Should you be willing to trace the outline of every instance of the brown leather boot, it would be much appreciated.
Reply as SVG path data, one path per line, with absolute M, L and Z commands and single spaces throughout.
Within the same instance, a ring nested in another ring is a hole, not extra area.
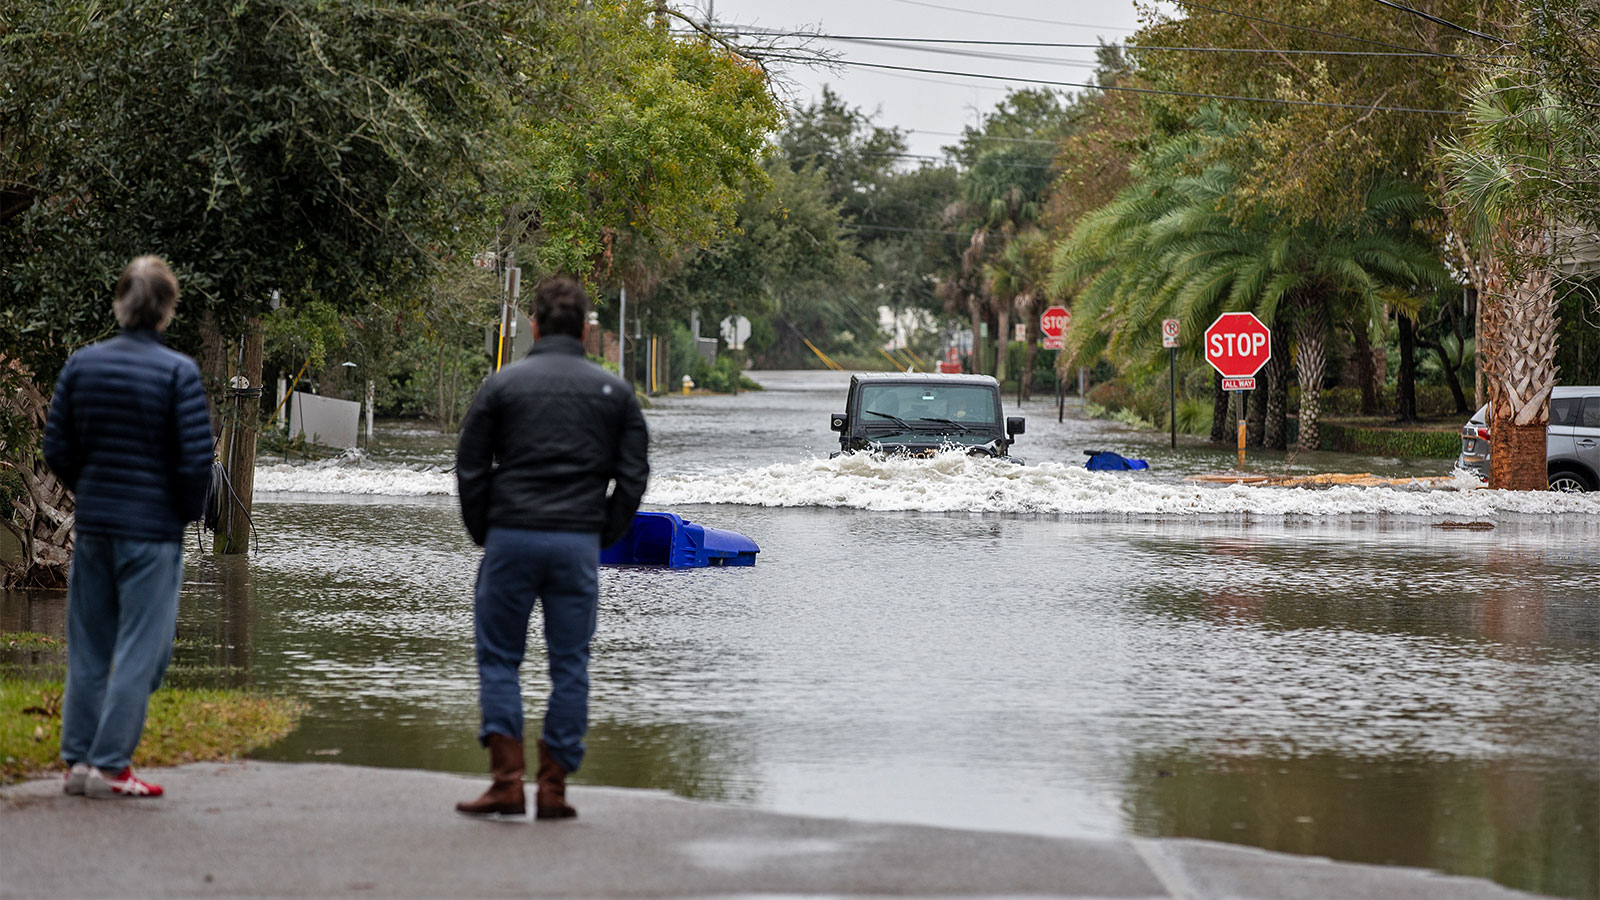
M 458 803 L 455 808 L 460 813 L 479 816 L 499 815 L 522 816 L 526 813 L 523 779 L 525 770 L 524 742 L 499 733 L 490 733 L 487 742 L 490 753 L 492 784 L 484 794 L 474 801 Z
M 565 801 L 565 781 L 568 773 L 555 759 L 544 741 L 539 740 L 537 744 L 539 761 L 537 773 L 536 815 L 537 819 L 559 819 L 576 817 L 578 812 Z

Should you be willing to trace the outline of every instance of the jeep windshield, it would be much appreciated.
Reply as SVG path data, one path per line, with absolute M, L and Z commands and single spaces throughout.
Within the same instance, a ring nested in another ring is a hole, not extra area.
M 882 442 L 892 438 L 922 442 L 944 439 L 962 443 L 985 443 L 1000 433 L 994 390 L 981 385 L 959 384 L 885 384 L 864 386 L 860 392 L 861 423 L 870 440 Z

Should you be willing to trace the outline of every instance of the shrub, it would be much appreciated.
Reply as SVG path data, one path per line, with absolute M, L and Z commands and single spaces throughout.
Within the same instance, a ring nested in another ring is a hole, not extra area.
M 1319 423 L 1320 449 L 1371 455 L 1411 458 L 1455 458 L 1461 447 L 1459 432 L 1455 429 L 1443 430 L 1389 429 L 1363 427 L 1324 421 Z
M 1144 430 L 1154 430 L 1155 426 L 1132 409 L 1121 409 L 1111 415 L 1111 419 L 1135 429 Z
M 1105 382 L 1092 386 L 1084 399 L 1113 412 L 1131 407 L 1134 399 L 1134 391 L 1124 383 L 1120 380 Z
M 1212 403 L 1206 400 L 1185 398 L 1179 398 L 1177 409 L 1177 428 L 1186 434 L 1197 435 L 1209 434 L 1213 412 Z
M 703 357 L 698 357 L 694 373 L 691 377 L 698 388 L 718 393 L 733 393 L 737 384 L 739 390 L 761 390 L 761 386 L 743 375 L 738 362 L 733 356 L 725 354 L 718 357 L 714 364 L 706 362 Z

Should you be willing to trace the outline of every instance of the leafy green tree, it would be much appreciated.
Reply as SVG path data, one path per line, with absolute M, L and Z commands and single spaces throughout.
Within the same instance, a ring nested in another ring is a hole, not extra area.
M 1503 51 L 1494 44 L 1439 23 L 1367 0 L 1335 0 L 1331 2 L 1242 0 L 1221 7 L 1180 6 L 1176 17 L 1157 17 L 1131 40 L 1137 76 L 1152 87 L 1187 92 L 1282 101 L 1277 103 L 1170 96 L 1148 99 L 1158 116 L 1183 120 L 1202 105 L 1217 105 L 1244 125 L 1212 150 L 1238 173 L 1237 192 L 1242 203 L 1262 202 L 1292 219 L 1319 219 L 1332 225 L 1359 220 L 1366 187 L 1381 178 L 1405 177 L 1431 188 L 1438 184 L 1437 150 L 1458 128 L 1460 98 L 1476 77 L 1475 63 Z M 1513 18 L 1511 3 L 1443 0 L 1426 7 L 1435 17 L 1499 34 Z M 1233 47 L 1237 52 L 1183 52 L 1156 47 Z
M 1482 352 L 1491 416 L 1491 486 L 1533 490 L 1546 488 L 1545 445 L 1549 394 L 1556 383 L 1557 313 L 1560 301 L 1556 263 L 1564 248 L 1557 246 L 1565 224 L 1575 221 L 1593 227 L 1563 176 L 1585 151 L 1573 117 L 1561 99 L 1542 87 L 1528 84 L 1515 73 L 1506 72 L 1485 79 L 1472 94 L 1469 129 L 1444 154 L 1454 168 L 1454 197 L 1483 255 L 1472 269 L 1480 290 Z
M 6 2 L 5 52 L 0 58 L 0 118 L 6 130 L 0 166 L 5 215 L 0 224 L 0 352 L 47 381 L 71 350 L 114 330 L 106 297 L 124 262 L 138 253 L 157 252 L 174 264 L 185 294 L 173 340 L 205 359 L 234 361 L 252 391 L 262 386 L 260 315 L 276 302 L 293 306 L 318 300 L 348 311 L 419 285 L 440 258 L 480 243 L 485 194 L 499 152 L 498 132 L 511 82 L 496 35 L 538 32 L 539 16 L 478 3 L 421 2 L 399 6 L 354 0 L 258 0 L 254 2 L 113 0 L 98 4 Z M 231 394 L 225 407 L 232 485 L 246 513 L 250 502 L 258 405 L 245 394 Z M 238 526 L 219 536 L 219 550 L 244 549 L 248 515 L 228 515 Z M 244 336 L 237 354 L 224 334 Z M 202 347 L 201 323 L 212 326 Z
M 855 255 L 855 241 L 846 233 L 821 172 L 814 170 L 793 171 L 781 158 L 770 162 L 770 180 L 763 186 L 751 186 L 740 203 L 735 227 L 661 284 L 654 298 L 675 317 L 686 317 L 689 310 L 698 309 L 713 324 L 732 314 L 778 321 L 780 327 L 767 351 L 792 356 L 800 335 L 821 333 L 840 317 L 849 322 L 848 294 L 861 277 L 866 264 Z M 801 344 L 798 351 L 809 356 Z
M 961 268 L 951 277 L 951 296 L 964 295 L 972 322 L 974 348 L 981 347 L 980 325 L 986 320 L 994 329 L 994 375 L 1003 381 L 1008 375 L 1008 350 L 1012 336 L 1011 321 L 1021 299 L 1029 324 L 1028 374 L 1037 348 L 1037 324 L 1031 323 L 1038 255 L 1031 250 L 1041 239 L 1037 232 L 1047 193 L 1054 176 L 1057 142 L 1069 132 L 1073 108 L 1060 94 L 1045 89 L 1028 89 L 1011 92 L 984 118 L 981 128 L 967 127 L 951 154 L 961 165 L 961 203 L 951 209 L 950 222 L 974 234 L 962 256 Z M 1025 246 L 1010 251 L 1011 243 L 1021 240 Z M 992 277 L 974 277 L 984 270 Z M 960 289 L 962 282 L 976 289 Z M 996 257 L 1008 260 L 997 264 Z
M 362 2 L 275 0 L 248 3 L 116 1 L 94 4 L 7 2 L 6 52 L 0 56 L 0 114 L 7 136 L 0 159 L 0 187 L 7 199 L 0 227 L 1 352 L 24 361 L 46 379 L 72 349 L 113 330 L 106 297 L 123 263 L 138 252 L 158 252 L 170 259 L 184 286 L 183 310 L 175 337 L 193 347 L 201 311 L 210 311 L 229 332 L 268 309 L 274 295 L 291 304 L 318 298 L 347 309 L 415 282 L 443 252 L 477 240 L 469 226 L 482 203 L 489 148 L 483 125 L 502 112 L 500 56 L 480 35 L 506 23 L 480 5 L 428 2 L 399 7 Z
M 1447 275 L 1431 245 L 1415 229 L 1415 221 L 1429 210 L 1426 197 L 1415 185 L 1398 181 L 1378 182 L 1365 193 L 1362 216 L 1353 224 L 1333 229 L 1316 222 L 1300 222 L 1259 205 L 1241 211 L 1236 203 L 1237 176 L 1226 164 L 1214 162 L 1194 173 L 1193 162 L 1206 156 L 1213 139 L 1226 137 L 1231 127 L 1214 117 L 1199 119 L 1201 129 L 1156 147 L 1136 170 L 1138 179 L 1109 205 L 1085 218 L 1056 254 L 1052 289 L 1062 295 L 1079 286 L 1066 345 L 1077 360 L 1091 359 L 1104 352 L 1123 363 L 1151 365 L 1161 356 L 1159 321 L 1177 317 L 1185 334 L 1198 334 L 1222 311 L 1253 311 L 1272 326 L 1292 319 L 1300 394 L 1299 447 L 1314 450 L 1319 444 L 1320 395 L 1326 372 L 1326 341 L 1331 319 L 1352 314 L 1369 317 L 1386 302 L 1409 303 L 1407 295 L 1447 283 Z M 1279 405 L 1287 384 L 1280 378 L 1268 395 L 1267 420 L 1274 420 L 1274 394 Z
M 557 272 L 573 273 L 599 283 L 629 282 L 637 295 L 645 295 L 691 251 L 708 246 L 733 222 L 743 191 L 761 187 L 768 177 L 762 163 L 768 136 L 779 124 L 779 109 L 758 62 L 715 42 L 674 36 L 655 3 L 642 0 L 607 0 L 575 6 L 546 44 L 525 49 L 515 58 L 530 101 L 515 106 L 514 151 L 500 238 L 502 246 L 518 248 L 528 277 Z

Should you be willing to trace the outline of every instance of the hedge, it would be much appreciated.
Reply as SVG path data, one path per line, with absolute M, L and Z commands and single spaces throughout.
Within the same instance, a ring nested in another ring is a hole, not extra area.
M 1459 429 L 1441 430 L 1411 430 L 1375 428 L 1344 424 L 1324 419 L 1319 422 L 1320 450 L 1406 458 L 1454 458 L 1459 454 L 1461 446 Z

